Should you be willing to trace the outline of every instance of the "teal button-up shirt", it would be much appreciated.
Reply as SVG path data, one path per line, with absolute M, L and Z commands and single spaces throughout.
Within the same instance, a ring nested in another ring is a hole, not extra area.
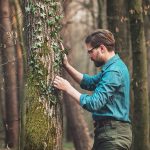
M 130 98 L 129 94 L 130 88 L 130 79 L 128 70 L 126 66 L 123 61 L 122 61 L 118 55 L 116 55 L 109 60 L 108 60 L 106 64 L 102 67 L 101 72 L 93 76 L 90 76 L 86 74 L 83 74 L 83 78 L 80 84 L 81 88 L 88 90 L 93 91 L 92 95 L 85 94 L 81 94 L 80 99 L 80 105 L 85 109 L 88 111 L 92 112 L 94 121 L 95 120 L 99 120 L 104 118 L 105 117 L 112 117 L 118 120 L 130 122 L 129 116 Z

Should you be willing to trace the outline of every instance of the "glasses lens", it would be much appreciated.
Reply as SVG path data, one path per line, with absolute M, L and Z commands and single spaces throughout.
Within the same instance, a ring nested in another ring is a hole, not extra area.
M 89 54 L 92 53 L 95 48 L 93 48 L 89 50 L 88 51 Z

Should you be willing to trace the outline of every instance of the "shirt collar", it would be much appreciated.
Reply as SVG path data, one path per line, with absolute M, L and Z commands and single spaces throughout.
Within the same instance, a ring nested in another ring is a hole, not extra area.
M 103 71 L 108 67 L 119 59 L 120 59 L 119 55 L 117 54 L 111 58 L 103 65 L 102 70 Z

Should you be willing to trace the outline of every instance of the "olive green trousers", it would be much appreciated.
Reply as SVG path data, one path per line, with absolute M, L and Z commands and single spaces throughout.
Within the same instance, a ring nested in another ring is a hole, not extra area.
M 96 126 L 95 129 L 94 134 L 95 132 L 94 142 L 92 150 L 130 150 L 132 142 L 132 134 L 131 125 L 128 123 L 117 121 L 112 120 L 110 125 L 105 125 L 102 127 Z

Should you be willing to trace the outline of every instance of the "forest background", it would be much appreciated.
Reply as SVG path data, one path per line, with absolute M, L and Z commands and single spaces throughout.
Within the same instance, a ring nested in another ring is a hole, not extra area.
M 68 96 L 53 88 L 53 80 L 56 75 L 60 75 L 68 80 L 81 92 L 86 92 L 79 88 L 63 69 L 62 64 L 62 60 L 64 53 L 68 53 L 69 62 L 78 70 L 83 73 L 96 74 L 100 69 L 95 68 L 85 50 L 84 43 L 85 37 L 93 31 L 99 28 L 103 28 L 108 29 L 113 32 L 116 40 L 116 51 L 128 66 L 131 78 L 131 106 L 130 117 L 132 121 L 133 131 L 133 139 L 132 150 L 150 150 L 150 135 L 149 131 L 150 117 L 149 112 L 150 76 L 150 1 L 148 0 L 71 0 L 0 0 L 0 149 L 4 150 L 8 149 L 17 150 L 90 150 L 93 143 L 93 123 L 91 118 L 91 114 L 82 109 Z M 63 52 L 60 47 L 60 42 L 64 43 L 65 49 Z

